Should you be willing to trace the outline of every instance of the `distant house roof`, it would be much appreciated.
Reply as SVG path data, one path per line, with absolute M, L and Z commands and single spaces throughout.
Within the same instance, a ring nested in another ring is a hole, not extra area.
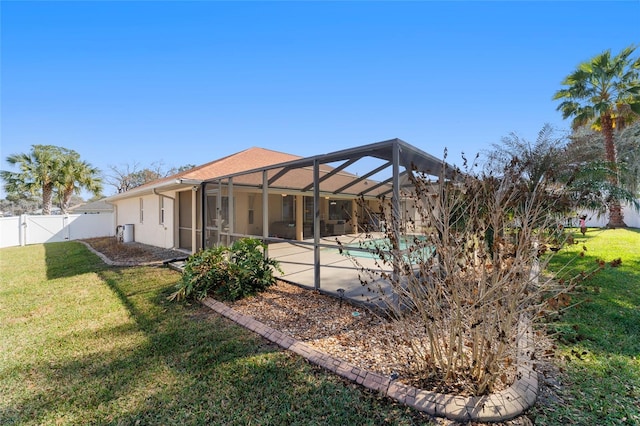
M 62 213 L 62 210 L 58 207 L 52 206 L 50 210 L 50 214 L 53 215 L 58 215 Z M 43 209 L 37 209 L 30 212 L 28 212 L 28 214 L 37 215 L 42 215 L 43 213 Z
M 105 213 L 114 211 L 113 205 L 109 204 L 103 199 L 99 200 L 74 206 L 69 208 L 69 211 L 76 214 L 81 213 Z

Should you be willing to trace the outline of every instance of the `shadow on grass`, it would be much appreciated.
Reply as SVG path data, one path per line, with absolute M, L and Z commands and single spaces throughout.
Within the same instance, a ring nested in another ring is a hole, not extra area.
M 47 278 L 50 280 L 69 277 L 98 271 L 107 267 L 98 256 L 92 253 L 88 253 L 86 248 L 81 243 L 75 242 L 57 242 L 43 244 L 45 251 L 46 272 Z
M 40 356 L 30 365 L 14 366 L 19 372 L 4 372 L 9 376 L 28 376 L 27 384 L 9 405 L 0 404 L 0 424 L 43 424 L 54 423 L 77 424 L 272 424 L 412 424 L 425 422 L 425 417 L 346 384 L 336 377 L 320 373 L 300 358 L 294 357 L 199 305 L 191 306 L 167 302 L 166 297 L 172 290 L 179 275 L 166 269 L 149 267 L 111 268 L 93 264 L 93 255 L 79 253 L 80 260 L 74 258 L 79 250 L 87 250 L 79 244 L 60 243 L 46 246 L 47 274 L 50 280 L 95 271 L 125 308 L 131 321 L 103 328 L 75 331 L 50 344 L 60 347 L 71 344 L 70 339 L 96 348 L 80 347 L 57 359 Z

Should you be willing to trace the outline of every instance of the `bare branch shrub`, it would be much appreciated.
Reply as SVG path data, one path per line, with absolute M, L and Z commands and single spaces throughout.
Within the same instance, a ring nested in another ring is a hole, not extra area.
M 558 188 L 541 177 L 533 186 L 524 175 L 526 166 L 516 160 L 507 165 L 500 173 L 476 173 L 470 165 L 446 178 L 444 174 L 434 177 L 416 170 L 410 174 L 414 190 L 402 192 L 407 204 L 404 211 L 394 211 L 392 200 L 382 200 L 379 214 L 385 218 L 385 240 L 373 247 L 370 239 L 361 241 L 360 247 L 372 247 L 380 269 L 361 268 L 361 282 L 369 287 L 381 277 L 391 284 L 392 294 L 385 295 L 393 328 L 395 355 L 404 360 L 405 367 L 422 373 L 425 382 L 442 384 L 441 389 L 455 389 L 478 395 L 488 393 L 499 383 L 513 381 L 505 373 L 515 361 L 515 351 L 518 338 L 518 323 L 521 317 L 536 318 L 545 310 L 568 305 L 568 301 L 558 296 L 572 289 L 576 282 L 570 279 L 560 280 L 542 273 L 552 254 L 565 243 L 561 215 L 552 213 L 561 194 Z

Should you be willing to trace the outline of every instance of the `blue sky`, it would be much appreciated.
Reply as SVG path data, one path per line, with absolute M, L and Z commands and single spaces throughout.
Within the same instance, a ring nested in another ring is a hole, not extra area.
M 532 141 L 545 122 L 567 131 L 568 127 L 551 99 L 563 78 L 580 63 L 609 48 L 616 53 L 630 44 L 640 45 L 640 2 L 292 2 L 125 2 L 7 2 L 1 2 L 1 126 L 1 169 L 11 169 L 4 160 L 9 154 L 29 151 L 32 144 L 51 144 L 77 150 L 85 160 L 107 172 L 109 166 L 162 162 L 166 168 L 203 163 L 254 146 L 308 156 L 398 137 L 439 157 L 447 147 L 451 160 L 482 151 L 512 131 Z

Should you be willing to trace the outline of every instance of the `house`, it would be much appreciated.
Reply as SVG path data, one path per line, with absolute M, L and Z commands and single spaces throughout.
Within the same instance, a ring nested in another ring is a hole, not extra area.
M 300 157 L 275 151 L 255 147 L 210 162 L 165 178 L 154 181 L 125 192 L 108 197 L 106 201 L 116 208 L 116 226 L 133 225 L 135 241 L 164 248 L 177 248 L 194 251 L 201 247 L 192 237 L 201 234 L 201 200 L 197 195 L 203 180 L 248 169 L 296 159 Z
M 85 203 L 80 204 L 69 208 L 69 212 L 73 214 L 99 214 L 114 213 L 114 206 L 106 202 L 104 198 L 96 201 Z
M 54 206 L 52 206 L 50 210 L 50 215 L 58 215 L 62 214 L 62 212 L 61 208 Z M 34 215 L 41 215 L 43 214 L 43 210 L 42 208 L 31 211 L 27 214 Z
M 192 252 L 244 236 L 253 236 L 271 240 L 294 240 L 317 239 L 324 236 L 358 232 L 379 226 L 378 219 L 365 211 L 376 211 L 382 197 L 391 197 L 400 209 L 402 187 L 409 184 L 408 174 L 417 169 L 437 175 L 443 166 L 442 161 L 398 139 L 394 139 L 336 152 L 305 158 L 263 148 L 254 147 L 110 197 L 104 200 L 115 206 L 116 226 L 133 225 L 135 241 L 164 248 L 177 248 Z M 371 164 L 365 174 L 350 173 L 346 169 L 357 163 Z M 364 212 L 363 203 L 369 206 Z

